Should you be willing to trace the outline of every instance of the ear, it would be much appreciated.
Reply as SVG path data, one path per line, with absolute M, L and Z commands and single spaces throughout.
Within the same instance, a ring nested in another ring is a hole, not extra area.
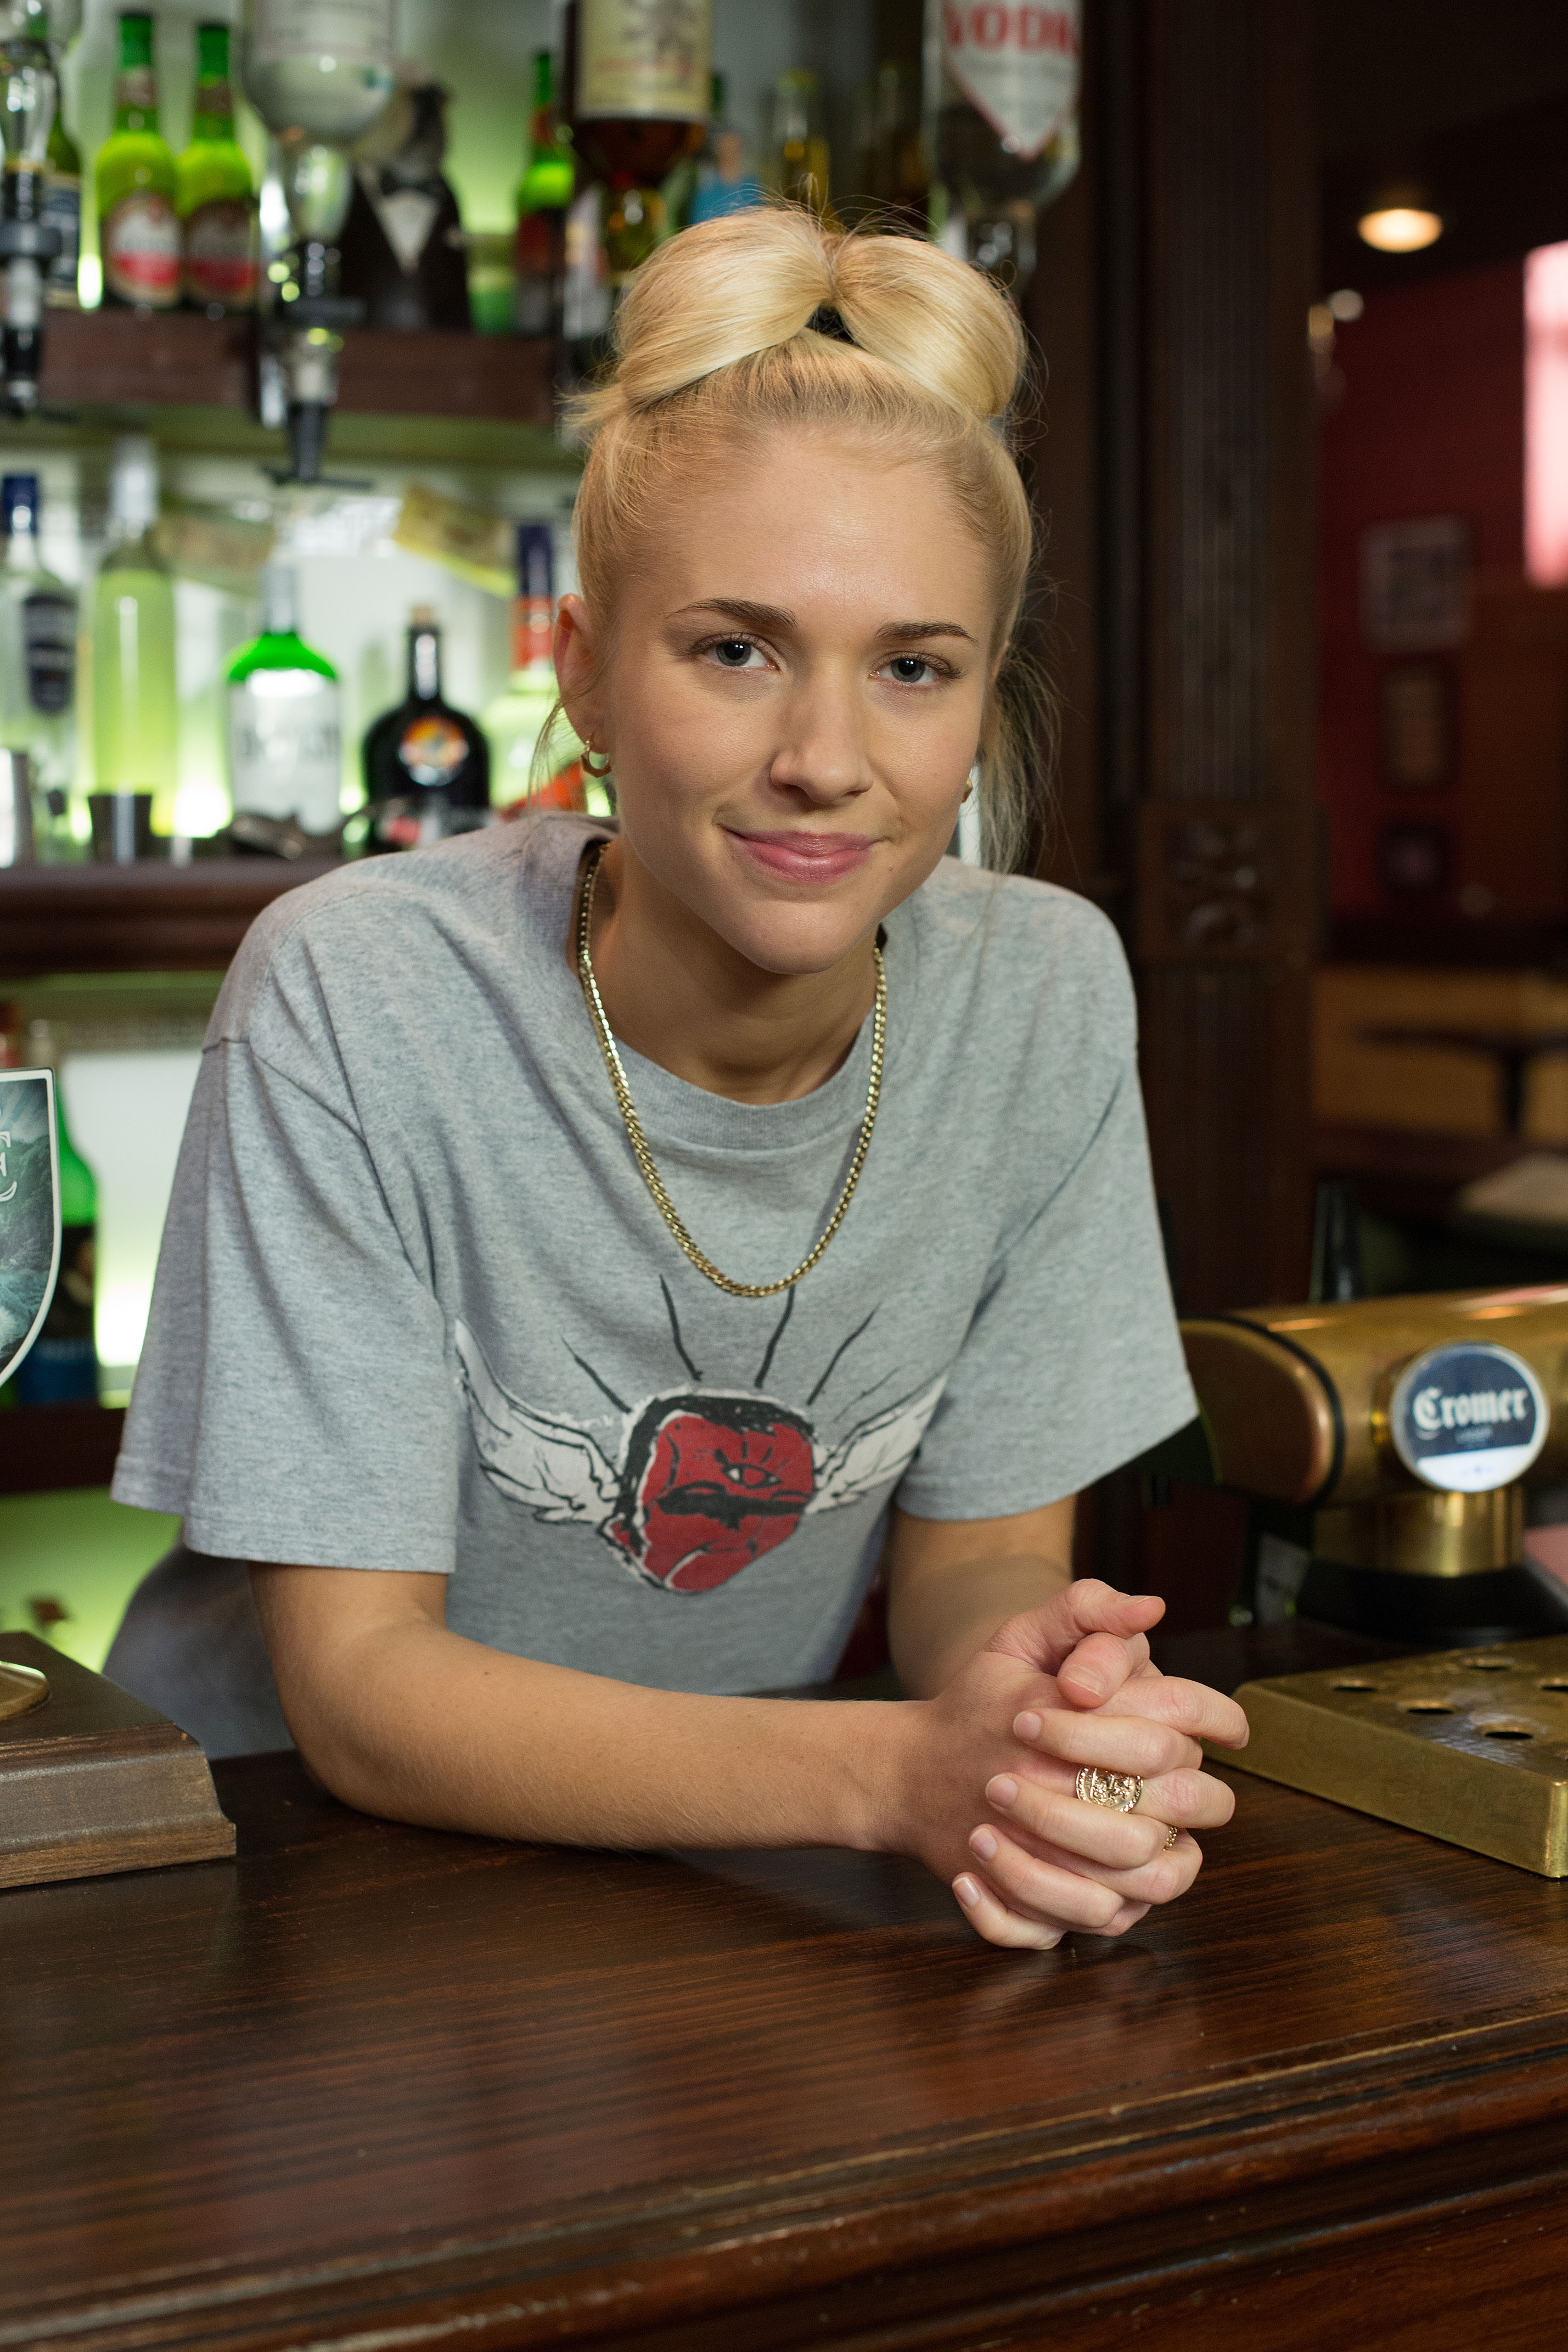
M 580 596 L 570 593 L 559 599 L 552 642 L 552 656 L 562 704 L 577 734 L 586 741 L 595 737 L 600 714 L 595 646 L 589 613 Z

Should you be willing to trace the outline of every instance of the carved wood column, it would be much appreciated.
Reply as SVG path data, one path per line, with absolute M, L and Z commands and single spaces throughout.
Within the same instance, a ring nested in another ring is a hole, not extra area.
M 1310 11 L 1302 0 L 1149 0 L 1145 23 L 1144 381 L 1146 524 L 1144 594 L 1145 765 L 1138 809 L 1134 947 L 1144 1008 L 1144 1077 L 1158 1184 L 1169 1204 L 1181 1304 L 1190 1311 L 1303 1295 L 1310 1243 L 1309 980 L 1316 922 L 1317 867 L 1313 771 L 1312 398 L 1305 330 L 1314 260 Z

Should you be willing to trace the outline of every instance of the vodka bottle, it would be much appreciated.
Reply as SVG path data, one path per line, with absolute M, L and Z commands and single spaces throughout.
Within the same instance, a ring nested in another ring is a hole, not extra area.
M 0 530 L 5 541 L 0 580 L 0 744 L 29 753 L 46 833 L 60 834 L 74 774 L 75 756 L 74 715 L 78 603 L 76 591 L 46 570 L 39 551 L 39 486 L 36 474 L 11 473 L 0 479 Z
M 393 0 L 256 0 L 244 79 L 246 91 L 268 125 L 277 133 L 290 129 L 310 139 L 346 142 L 369 127 L 383 109 L 393 89 Z
M 333 665 L 298 635 L 296 573 L 287 565 L 271 564 L 261 573 L 262 630 L 234 658 L 228 669 L 230 782 L 234 812 L 287 822 L 292 817 L 308 835 L 334 835 L 339 828 L 341 778 L 340 688 Z
M 154 445 L 141 436 L 128 436 L 116 443 L 111 477 L 109 545 L 94 590 L 92 645 L 92 729 L 96 790 L 100 793 L 152 793 L 153 827 L 167 834 L 172 825 L 177 719 L 172 581 L 153 541 L 159 504 L 158 458 Z
M 1034 268 L 1036 212 L 1064 189 L 1078 170 L 1081 0 L 1037 5 L 959 5 L 959 0 L 927 0 L 925 79 L 931 233 L 949 252 L 988 269 L 1016 300 L 1020 299 Z

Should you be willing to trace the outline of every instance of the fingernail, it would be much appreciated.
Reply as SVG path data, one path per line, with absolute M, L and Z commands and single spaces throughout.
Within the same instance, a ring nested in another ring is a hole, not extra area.
M 1107 1686 L 1103 1676 L 1091 1669 L 1075 1664 L 1071 1678 L 1076 1685 L 1099 1696 L 1104 1696 Z
M 1032 1712 L 1022 1712 L 1015 1718 L 1012 1727 L 1016 1736 L 1027 1743 L 1032 1743 L 1038 1740 L 1041 1734 L 1042 1725 L 1040 1717 Z
M 995 1777 L 987 1786 L 986 1793 L 989 1801 L 1000 1809 L 1009 1809 L 1016 1801 L 1019 1791 L 1018 1783 L 1008 1775 Z
M 975 1831 L 968 1841 L 972 1852 L 981 1860 L 988 1861 L 994 1858 L 998 1850 L 996 1838 L 988 1829 L 981 1827 Z
M 967 1907 L 974 1907 L 980 1901 L 980 1891 L 977 1883 L 966 1875 L 959 1875 L 953 1884 L 953 1889 L 958 1900 Z

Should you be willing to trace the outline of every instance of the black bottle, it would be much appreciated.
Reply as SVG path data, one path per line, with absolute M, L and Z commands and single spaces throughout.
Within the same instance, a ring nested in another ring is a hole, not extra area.
M 441 690 L 440 629 L 432 609 L 420 605 L 412 612 L 408 637 L 408 691 L 402 702 L 374 721 L 363 740 L 362 757 L 367 805 L 351 825 L 366 855 L 421 846 L 459 832 L 477 829 L 489 821 L 489 754 L 486 740 L 473 720 L 444 700 Z
M 457 199 L 442 169 L 445 150 L 445 90 L 438 84 L 398 90 L 374 125 L 354 145 L 356 173 L 351 206 L 340 239 L 341 294 L 365 303 L 365 324 L 375 329 L 469 331 L 471 322 L 465 253 Z

